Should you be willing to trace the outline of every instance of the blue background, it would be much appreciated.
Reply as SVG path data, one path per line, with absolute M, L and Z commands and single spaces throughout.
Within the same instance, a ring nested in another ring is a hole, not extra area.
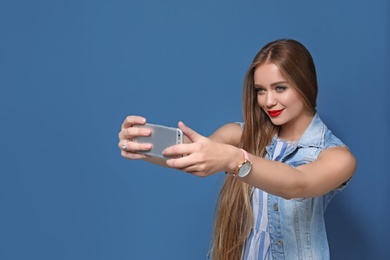
M 173 170 L 162 168 L 140 161 L 129 161 L 122 158 L 117 145 L 120 126 L 126 115 L 135 114 L 146 116 L 150 122 L 175 126 L 180 119 L 203 135 L 210 135 L 219 125 L 241 120 L 241 86 L 244 75 L 253 57 L 264 44 L 278 38 L 293 38 L 302 42 L 311 52 L 316 63 L 320 88 L 318 106 L 320 115 L 336 134 L 348 144 L 358 160 L 358 169 L 349 186 L 333 200 L 326 214 L 332 259 L 386 259 L 390 254 L 389 231 L 389 141 L 390 119 L 388 112 L 390 57 L 390 4 L 387 0 L 365 1 L 288 1 L 242 1 L 222 0 L 208 1 L 150 0 L 128 1 L 44 1 L 2 0 L 0 6 L 0 259 L 204 259 L 209 247 L 215 203 L 223 177 L 222 173 L 203 179 Z

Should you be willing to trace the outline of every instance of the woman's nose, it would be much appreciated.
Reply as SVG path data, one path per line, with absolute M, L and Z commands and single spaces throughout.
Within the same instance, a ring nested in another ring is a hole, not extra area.
M 273 92 L 268 92 L 266 98 L 266 106 L 270 108 L 275 106 L 277 103 L 277 102 L 273 94 L 271 93 Z

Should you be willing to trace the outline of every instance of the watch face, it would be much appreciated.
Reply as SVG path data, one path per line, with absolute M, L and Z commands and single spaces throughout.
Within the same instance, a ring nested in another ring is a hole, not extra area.
M 238 172 L 238 176 L 240 177 L 244 177 L 249 174 L 250 170 L 251 172 L 252 164 L 249 162 L 247 161 L 243 164 L 242 164 Z

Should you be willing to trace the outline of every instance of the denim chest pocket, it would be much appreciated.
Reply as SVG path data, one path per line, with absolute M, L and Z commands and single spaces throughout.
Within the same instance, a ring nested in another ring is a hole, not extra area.
M 298 166 L 310 163 L 316 160 L 318 156 L 320 150 L 316 147 L 301 147 L 296 150 L 296 151 L 286 158 L 284 158 L 284 162 L 293 167 L 298 167 Z

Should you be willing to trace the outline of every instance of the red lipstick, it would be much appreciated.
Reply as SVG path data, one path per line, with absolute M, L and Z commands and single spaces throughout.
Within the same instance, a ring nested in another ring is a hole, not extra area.
M 271 117 L 276 117 L 280 115 L 282 113 L 283 109 L 279 110 L 269 110 L 268 113 Z

